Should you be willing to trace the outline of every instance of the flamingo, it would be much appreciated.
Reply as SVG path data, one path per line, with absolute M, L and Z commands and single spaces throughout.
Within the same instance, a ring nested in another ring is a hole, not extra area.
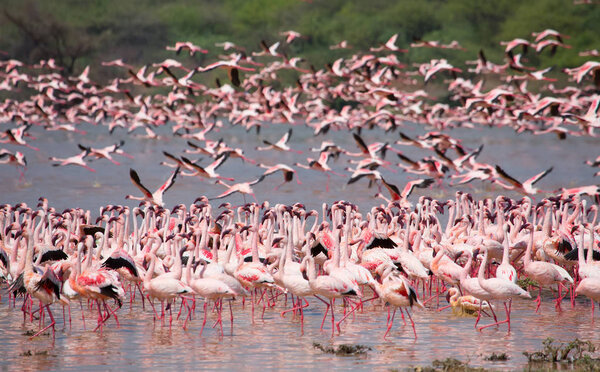
M 498 267 L 496 271 L 496 278 L 505 279 L 514 283 L 516 283 L 517 279 L 517 273 L 515 268 L 510 264 L 509 255 L 509 245 L 508 228 L 508 224 L 504 224 L 503 229 L 504 234 L 503 245 L 503 251 L 502 262 Z
M 479 269 L 478 275 L 478 279 L 480 286 L 491 295 L 493 299 L 502 300 L 504 301 L 504 305 L 507 317 L 506 320 L 496 322 L 485 326 L 479 327 L 479 332 L 486 328 L 504 323 L 508 323 L 508 332 L 510 332 L 510 316 L 512 301 L 513 297 L 531 298 L 530 294 L 514 283 L 505 279 L 499 278 L 484 279 L 484 267 L 487 263 L 488 257 L 488 251 L 485 249 L 484 257 Z M 507 307 L 506 300 L 509 299 L 509 304 Z
M 506 185 L 495 179 L 494 182 L 508 189 L 514 190 L 520 192 L 524 194 L 530 194 L 532 195 L 542 191 L 532 186 L 553 170 L 553 166 L 540 173 L 530 178 L 522 183 L 518 181 L 514 178 L 507 174 L 500 166 L 496 165 L 495 169 L 498 175 L 507 181 L 513 186 Z
M 297 163 L 293 164 L 305 169 L 310 169 L 317 170 L 323 172 L 327 174 L 326 190 L 328 193 L 329 189 L 330 174 L 334 174 L 339 176 L 343 176 L 335 172 L 331 169 L 327 163 L 331 154 L 327 152 L 321 152 L 317 160 L 311 159 L 313 158 L 308 158 L 308 165 Z
M 198 52 L 204 54 L 208 53 L 208 50 L 207 50 L 195 45 L 192 43 L 188 41 L 189 42 L 177 42 L 176 41 L 175 46 L 171 47 L 172 46 L 168 46 L 164 49 L 171 51 L 175 51 L 178 56 L 180 54 L 183 49 L 188 50 L 190 54 L 190 56 L 194 56 L 194 54 Z
M 132 199 L 137 200 L 148 201 L 154 205 L 164 206 L 163 198 L 163 194 L 174 184 L 176 177 L 180 171 L 180 167 L 177 167 L 167 180 L 152 194 L 141 182 L 139 177 L 137 173 L 134 169 L 130 169 L 130 178 L 132 182 L 144 195 L 143 197 L 138 197 L 131 195 L 127 195 L 124 199 Z
M 214 197 L 210 198 L 210 200 L 214 200 L 224 198 L 234 193 L 238 192 L 243 194 L 245 201 L 245 194 L 251 194 L 256 201 L 256 197 L 253 190 L 252 191 L 252 186 L 264 180 L 265 175 L 261 175 L 258 179 L 252 181 L 246 182 L 240 182 L 232 185 L 228 185 L 221 180 L 217 180 L 217 183 L 224 186 L 228 188 L 227 190 L 218 195 Z
M 193 289 L 180 280 L 169 276 L 160 275 L 152 279 L 154 272 L 156 261 L 156 257 L 155 253 L 159 246 L 155 246 L 150 252 L 150 265 L 144 277 L 143 284 L 144 290 L 154 312 L 155 320 L 158 319 L 164 320 L 164 302 L 166 301 L 169 305 L 172 300 L 178 297 L 189 293 L 193 293 Z M 158 299 L 161 303 L 162 312 L 160 318 L 153 304 L 153 299 Z M 172 323 L 172 316 L 171 314 L 169 325 Z
M 249 228 L 252 233 L 251 246 L 252 262 L 247 262 L 241 261 L 236 269 L 235 268 L 234 276 L 244 287 L 248 287 L 252 289 L 252 318 L 254 322 L 255 289 L 261 289 L 265 287 L 275 287 L 275 282 L 271 274 L 268 272 L 267 267 L 260 262 L 258 252 L 259 228 L 258 214 L 259 210 L 258 206 L 254 205 L 252 208 L 253 214 L 253 223 Z M 265 301 L 263 302 L 263 317 L 266 307 Z
M 474 296 L 470 295 L 462 295 L 461 297 L 459 290 L 453 287 L 448 289 L 447 299 L 454 312 L 461 314 L 470 314 L 491 309 L 491 305 L 485 301 Z
M 287 144 L 292 134 L 292 129 L 289 129 L 283 137 L 276 142 L 272 143 L 266 140 L 262 142 L 268 146 L 262 147 L 258 147 L 255 149 L 261 151 L 268 150 L 273 150 L 285 152 L 288 151 L 292 151 L 302 155 L 302 151 L 298 150 L 294 150 L 290 148 Z
M 537 304 L 536 308 L 536 312 L 538 311 L 541 305 L 541 290 L 542 286 L 549 286 L 553 284 L 561 285 L 561 283 L 566 281 L 573 284 L 573 280 L 569 274 L 563 269 L 557 265 L 548 262 L 538 261 L 532 261 L 531 257 L 534 241 L 533 226 L 530 226 L 530 237 L 524 259 L 524 267 L 523 271 L 526 276 L 536 281 L 539 285 L 539 292 L 538 297 L 534 300 Z M 556 307 L 559 308 L 560 304 L 560 296 L 557 300 Z
M 205 167 L 202 167 L 187 158 L 182 156 L 181 159 L 186 165 L 194 169 L 196 173 L 190 174 L 210 179 L 214 178 L 218 179 L 222 179 L 230 181 L 234 181 L 234 178 L 228 178 L 222 177 L 215 172 L 218 167 L 222 165 L 229 155 L 228 152 L 218 156 L 213 163 Z
M 27 239 L 27 249 L 23 274 L 24 285 L 27 292 L 32 298 L 37 298 L 40 302 L 40 316 L 45 309 L 51 320 L 50 324 L 32 336 L 31 338 L 36 337 L 51 327 L 53 336 L 55 339 L 55 321 L 49 306 L 56 301 L 61 299 L 60 294 L 62 284 L 53 271 L 48 267 L 43 274 L 38 273 L 33 270 L 33 253 L 34 237 L 30 228 L 23 233 L 23 237 Z
M 97 172 L 93 168 L 89 167 L 84 159 L 84 158 L 90 154 L 90 148 L 85 148 L 82 152 L 77 155 L 65 158 L 49 157 L 49 160 L 54 161 L 59 163 L 52 166 L 57 166 L 76 165 L 80 166 L 92 172 Z
M 78 244 L 76 270 L 71 271 L 69 278 L 69 284 L 70 288 L 81 296 L 90 299 L 95 300 L 98 308 L 98 324 L 94 331 L 99 329 L 102 331 L 103 325 L 112 313 L 118 325 L 118 319 L 115 313 L 105 301 L 111 299 L 117 300 L 118 307 L 121 307 L 124 296 L 124 291 L 122 287 L 117 273 L 106 269 L 95 269 L 90 267 L 92 258 L 91 245 L 92 238 L 88 236 L 85 241 L 85 245 L 87 249 L 86 268 L 82 271 L 82 266 L 81 259 L 84 243 Z M 101 300 L 106 311 L 106 317 L 102 317 L 100 302 Z
M 303 183 L 298 179 L 296 170 L 289 166 L 281 163 L 279 163 L 272 166 L 270 166 L 263 164 L 258 164 L 259 167 L 266 169 L 263 175 L 265 176 L 270 175 L 278 171 L 282 171 L 284 178 L 284 182 L 274 188 L 276 190 L 284 184 L 292 181 L 295 174 L 297 179 L 297 184 L 300 185 Z
M 600 302 L 600 278 L 592 277 L 582 279 L 575 290 L 575 294 L 581 294 L 591 299 L 593 305 L 594 301 Z M 592 306 L 592 320 L 594 315 L 594 306 Z
M 321 331 L 322 329 L 329 310 L 331 307 L 331 318 L 332 336 L 334 335 L 335 327 L 335 320 L 333 302 L 334 298 L 341 298 L 344 296 L 350 296 L 357 295 L 356 291 L 343 280 L 337 277 L 330 275 L 323 275 L 317 276 L 315 267 L 314 258 L 310 255 L 306 255 L 301 264 L 301 270 L 307 274 L 309 284 L 314 293 L 314 296 L 321 301 L 327 306 L 321 325 Z M 330 300 L 327 302 L 318 296 L 322 296 Z
M 404 307 L 411 323 L 416 341 L 417 335 L 414 322 L 407 307 L 416 306 L 420 308 L 425 308 L 418 298 L 416 290 L 409 285 L 406 279 L 401 276 L 391 273 L 391 267 L 384 272 L 384 277 L 383 284 L 376 283 L 377 292 L 382 299 L 392 307 L 394 307 L 394 311 L 390 318 L 390 312 L 388 307 L 387 328 L 383 338 L 386 338 L 392 327 L 395 314 L 399 307 L 401 312 Z
M 203 277 L 204 271 L 207 268 L 205 264 L 199 277 L 192 277 L 191 268 L 191 264 L 192 260 L 189 258 L 186 267 L 184 282 L 192 289 L 194 294 L 196 294 L 204 298 L 204 318 L 200 334 L 202 334 L 207 318 L 208 308 L 207 310 L 208 301 L 212 300 L 217 303 L 218 319 L 217 323 L 221 324 L 221 334 L 223 337 L 222 320 L 222 303 L 218 302 L 226 298 L 232 298 L 237 294 L 226 283 L 218 279 L 209 277 Z

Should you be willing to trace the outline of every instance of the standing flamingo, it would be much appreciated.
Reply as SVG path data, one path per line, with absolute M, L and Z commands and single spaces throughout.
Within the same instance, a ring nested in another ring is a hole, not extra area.
M 508 323 L 508 332 L 510 332 L 510 316 L 512 301 L 513 297 L 531 298 L 530 294 L 514 283 L 505 279 L 499 278 L 484 279 L 484 269 L 480 266 L 478 274 L 478 280 L 481 287 L 489 293 L 494 299 L 503 300 L 507 317 L 506 320 L 496 322 L 479 328 L 480 331 L 486 328 L 504 323 Z M 488 256 L 488 251 L 485 249 L 484 258 L 481 264 L 483 266 L 487 264 Z M 509 300 L 509 305 L 506 304 L 506 300 Z

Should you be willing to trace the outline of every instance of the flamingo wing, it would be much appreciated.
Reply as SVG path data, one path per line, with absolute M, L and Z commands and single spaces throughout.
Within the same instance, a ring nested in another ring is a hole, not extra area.
M 546 170 L 532 177 L 523 183 L 525 184 L 523 185 L 528 184 L 531 186 L 532 186 L 536 183 L 553 170 L 553 167 L 551 167 Z
M 181 168 L 178 166 L 175 170 L 171 175 L 159 189 L 159 191 L 164 193 L 165 192 L 173 185 L 178 174 Z
M 428 179 L 421 179 L 408 182 L 403 190 L 401 195 L 403 198 L 407 198 L 411 194 L 415 187 L 420 188 L 426 188 L 430 186 L 434 181 L 434 180 L 430 178 Z
M 511 176 L 506 173 L 500 166 L 496 165 L 495 167 L 496 171 L 498 174 L 500 176 L 517 188 L 522 188 L 523 186 L 520 182 Z
M 148 198 L 152 198 L 152 193 L 144 186 L 143 186 L 137 173 L 134 169 L 130 168 L 130 178 L 133 184 Z

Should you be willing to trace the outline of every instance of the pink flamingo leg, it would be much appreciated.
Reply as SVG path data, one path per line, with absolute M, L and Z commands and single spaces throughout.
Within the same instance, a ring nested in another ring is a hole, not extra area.
M 335 324 L 334 307 L 334 299 L 332 299 L 330 300 L 331 306 L 331 315 L 332 333 L 332 337 L 334 336 L 335 328 Z M 338 327 L 338 332 L 340 332 L 339 328 Z
M 41 334 L 49 328 L 52 327 L 52 331 L 53 339 L 55 339 L 55 321 L 52 313 L 49 307 L 49 305 L 45 305 L 42 309 L 42 312 L 44 308 L 46 309 L 51 320 L 50 324 L 32 336 L 31 335 L 30 340 Z
M 200 334 L 201 336 L 203 332 L 207 319 L 207 302 L 205 299 L 204 308 L 204 319 L 201 327 Z
M 324 323 L 328 313 L 330 305 L 329 304 L 329 303 L 316 295 L 314 296 L 321 301 L 327 306 L 326 309 L 321 325 L 320 329 L 322 332 L 324 324 Z
M 413 329 L 414 337 L 415 335 L 415 340 L 417 339 L 417 335 L 414 322 L 410 313 L 408 309 L 406 309 L 407 316 L 408 316 L 411 322 L 411 325 Z
M 385 339 L 390 331 L 392 327 L 394 318 L 396 313 L 396 312 L 397 309 L 395 307 L 390 319 L 390 308 L 388 305 L 388 314 L 387 325 L 387 329 L 383 337 Z

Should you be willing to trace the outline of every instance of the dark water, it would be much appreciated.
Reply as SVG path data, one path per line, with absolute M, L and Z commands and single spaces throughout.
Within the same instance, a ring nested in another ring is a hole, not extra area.
M 319 328 L 324 306 L 314 299 L 305 314 L 304 335 L 297 319 L 279 317 L 283 302 L 265 312 L 264 321 L 258 319 L 252 324 L 249 307 L 243 308 L 239 300 L 234 303 L 235 320 L 232 331 L 226 319 L 224 338 L 208 323 L 203 335 L 198 336 L 203 314 L 200 306 L 187 330 L 182 330 L 181 321 L 174 321 L 173 327 L 154 325 L 151 310 L 142 311 L 139 301 L 131 307 L 127 303 L 119 312 L 120 328 L 110 319 L 102 335 L 89 329 L 95 322 L 94 312 L 86 309 L 87 331 L 83 327 L 78 303 L 72 306 L 72 325 L 63 323 L 61 306 L 52 306 L 57 319 L 56 341 L 45 335 L 30 341 L 24 332 L 37 329 L 37 323 L 24 322 L 20 310 L 9 306 L 3 285 L 0 306 L 0 369 L 73 370 L 85 365 L 87 370 L 160 368 L 249 370 L 290 368 L 320 370 L 331 368 L 348 370 L 353 368 L 382 370 L 429 364 L 432 360 L 453 357 L 477 366 L 506 369 L 524 366 L 526 360 L 521 352 L 538 350 L 546 337 L 567 341 L 577 337 L 600 344 L 600 333 L 591 321 L 588 301 L 580 298 L 574 308 L 565 302 L 562 313 L 555 311 L 548 292 L 540 313 L 535 314 L 532 301 L 517 300 L 513 305 L 512 332 L 507 335 L 506 326 L 478 332 L 473 328 L 474 318 L 453 316 L 450 310 L 439 312 L 432 308 L 413 312 L 419 339 L 414 341 L 410 325 L 404 326 L 398 313 L 394 328 L 387 340 L 382 340 L 388 311 L 380 305 L 368 308 L 343 325 L 341 334 L 331 338 L 328 323 L 322 333 Z M 187 146 L 184 139 L 171 136 L 166 128 L 158 131 L 163 137 L 157 141 L 118 131 L 109 136 L 103 127 L 85 126 L 86 136 L 33 128 L 30 133 L 38 138 L 31 143 L 41 151 L 3 146 L 24 152 L 29 162 L 24 181 L 18 181 L 18 173 L 12 166 L 2 166 L 0 203 L 24 202 L 35 207 L 39 196 L 45 196 L 56 209 L 79 207 L 92 210 L 95 218 L 99 207 L 108 204 L 124 204 L 135 206 L 137 202 L 123 199 L 126 194 L 140 195 L 129 179 L 129 167 L 136 169 L 145 185 L 153 191 L 167 178 L 171 170 L 158 164 L 164 159 L 163 150 L 179 156 Z M 544 190 L 598 183 L 593 177 L 594 170 L 583 164 L 586 159 L 595 158 L 600 152 L 598 139 L 570 137 L 560 142 L 552 135 L 536 136 L 516 135 L 509 129 L 456 129 L 449 134 L 461 139 L 468 148 L 485 145 L 479 161 L 499 165 L 521 181 L 553 165 L 555 170 L 536 185 Z M 317 172 L 297 169 L 302 185 L 291 182 L 274 192 L 273 187 L 282 181 L 281 174 L 271 176 L 254 188 L 258 201 L 269 200 L 272 204 L 302 202 L 309 208 L 320 210 L 321 203 L 344 199 L 357 203 L 362 212 L 383 201 L 372 198 L 378 188 L 368 188 L 366 179 L 346 186 L 347 178 L 331 176 L 330 191 L 325 190 L 326 176 Z M 243 148 L 248 157 L 267 164 L 305 162 L 307 157 L 318 157 L 308 149 L 319 146 L 322 139 L 330 139 L 352 152 L 359 150 L 348 132 L 333 132 L 315 139 L 305 126 L 295 126 L 289 146 L 305 152 L 301 154 L 255 151 L 262 139 L 278 140 L 289 128 L 273 125 L 258 136 L 238 128 L 229 128 L 208 134 L 209 139 L 223 138 L 229 146 Z M 133 155 L 134 159 L 114 155 L 122 164 L 117 166 L 105 160 L 93 161 L 90 165 L 98 171 L 93 173 L 77 166 L 52 167 L 48 156 L 66 157 L 79 153 L 76 143 L 101 147 L 117 142 L 125 139 L 124 150 Z M 167 207 L 180 203 L 190 204 L 201 195 L 212 197 L 223 191 L 223 187 L 203 179 L 180 177 L 164 198 Z M 238 159 L 229 159 L 217 172 L 242 182 L 256 179 L 263 171 Z M 313 341 L 325 344 L 359 343 L 373 348 L 364 355 L 345 357 L 326 354 L 313 348 Z M 461 188 L 480 197 L 498 195 L 520 196 L 479 182 Z M 445 181 L 428 190 L 417 192 L 439 198 L 453 197 L 455 190 Z M 380 169 L 386 179 L 402 188 L 413 175 Z M 398 134 L 369 131 L 362 134 L 366 142 L 398 140 Z M 426 151 L 395 145 L 408 156 L 418 159 L 432 154 Z M 508 362 L 489 362 L 482 358 L 494 352 L 509 354 Z M 344 173 L 346 158 L 329 162 L 336 172 Z M 239 194 L 223 200 L 240 205 L 244 200 Z M 423 132 L 407 126 L 404 131 L 412 137 Z M 396 164 L 395 154 L 389 153 L 386 158 Z M 336 307 L 336 316 L 340 316 L 342 307 Z M 201 164 L 206 166 L 210 161 L 206 157 Z

